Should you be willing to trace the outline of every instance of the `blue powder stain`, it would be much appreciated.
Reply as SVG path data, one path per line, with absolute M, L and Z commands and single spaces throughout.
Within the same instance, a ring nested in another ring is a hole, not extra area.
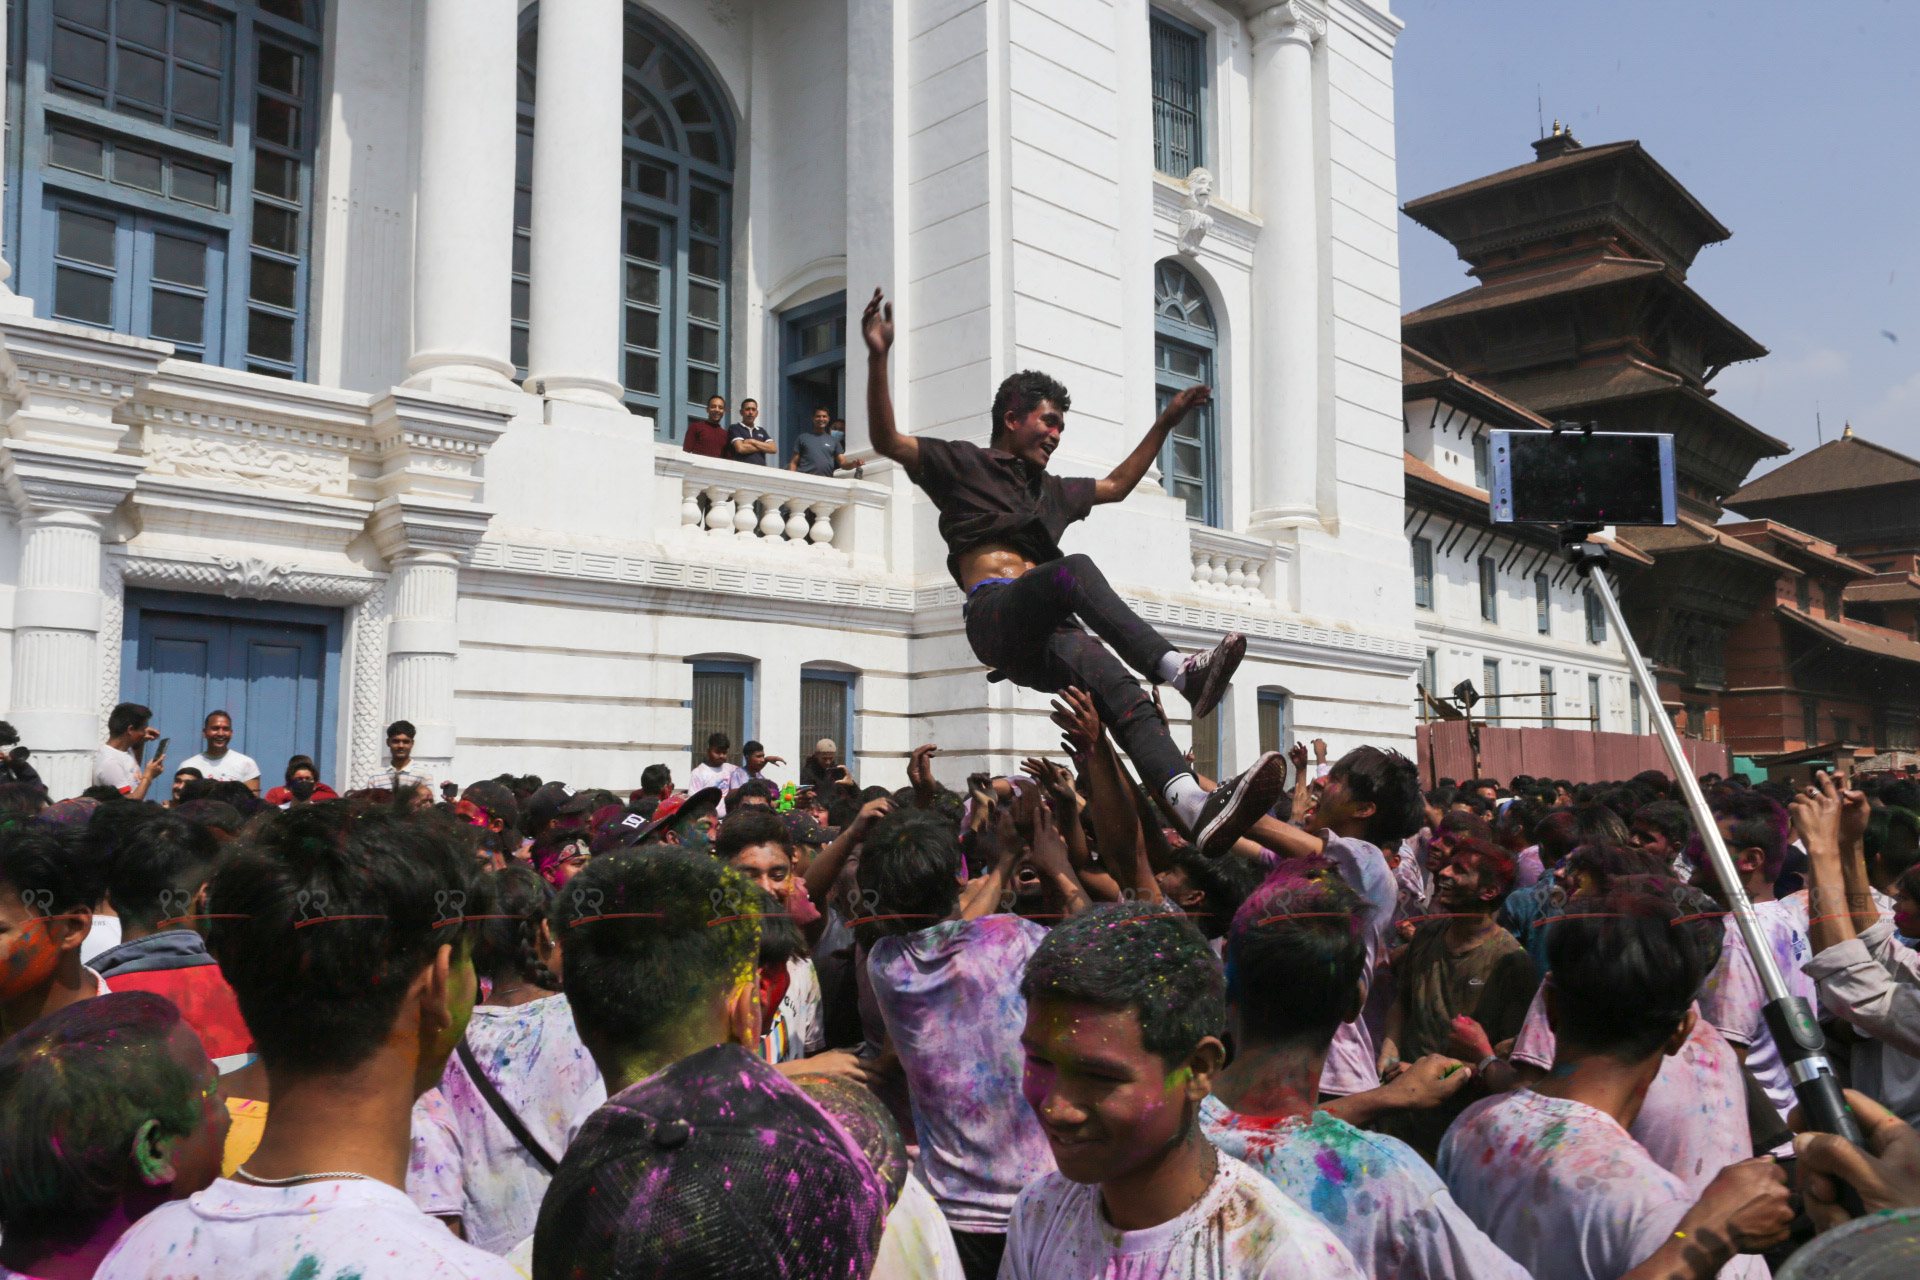
M 1345 1224 L 1348 1212 L 1346 1196 L 1342 1187 L 1330 1178 L 1323 1177 L 1316 1181 L 1309 1206 L 1313 1213 L 1330 1226 L 1339 1227 Z

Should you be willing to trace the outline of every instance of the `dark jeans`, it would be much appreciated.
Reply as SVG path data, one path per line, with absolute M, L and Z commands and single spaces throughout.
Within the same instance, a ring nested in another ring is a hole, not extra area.
M 1012 582 L 979 584 L 965 605 L 966 633 L 976 656 L 993 670 L 1023 686 L 1048 694 L 1078 686 L 1090 695 L 1102 719 L 1133 762 L 1143 782 L 1158 792 L 1174 777 L 1190 771 L 1164 720 L 1128 671 L 1127 665 L 1152 679 L 1172 646 L 1122 602 L 1089 556 L 1075 554 L 1041 564 Z
M 1006 1234 L 1000 1233 L 964 1232 L 955 1229 L 952 1234 L 963 1273 L 967 1280 L 996 1280 L 1006 1245 Z

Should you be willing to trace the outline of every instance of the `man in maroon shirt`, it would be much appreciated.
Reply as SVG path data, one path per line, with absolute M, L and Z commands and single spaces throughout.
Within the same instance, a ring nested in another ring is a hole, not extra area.
M 728 441 L 728 432 L 724 421 L 728 402 L 718 394 L 708 399 L 706 421 L 689 422 L 683 444 L 683 451 L 717 458 L 724 456 Z
M 940 510 L 939 530 L 950 551 L 947 567 L 966 595 L 964 614 L 969 643 L 990 674 L 1045 693 L 1081 687 L 1135 764 L 1142 782 L 1159 792 L 1205 854 L 1220 855 L 1278 799 L 1284 779 L 1284 761 L 1271 751 L 1243 774 L 1208 792 L 1198 781 L 1158 710 L 1145 698 L 1128 666 L 1156 683 L 1171 683 L 1189 702 L 1196 721 L 1217 706 L 1245 650 L 1245 636 L 1231 632 L 1212 651 L 1184 657 L 1124 603 L 1087 555 L 1064 555 L 1057 543 L 1067 526 L 1087 516 L 1094 505 L 1122 501 L 1135 489 L 1173 430 L 1193 408 L 1210 402 L 1210 387 L 1192 387 L 1176 395 L 1131 453 L 1105 478 L 1053 476 L 1046 469 L 1059 443 L 1070 401 L 1066 388 L 1044 373 L 1028 370 L 1007 377 L 993 399 L 990 446 L 899 433 L 894 420 L 886 363 L 894 335 L 891 308 L 877 289 L 863 316 L 863 336 L 869 352 L 867 400 L 873 446 L 902 466 Z

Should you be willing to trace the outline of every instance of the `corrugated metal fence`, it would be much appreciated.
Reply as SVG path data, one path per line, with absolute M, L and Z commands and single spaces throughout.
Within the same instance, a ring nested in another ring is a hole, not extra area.
M 1479 730 L 1482 755 L 1480 775 L 1505 781 L 1518 774 L 1580 782 L 1618 781 L 1650 768 L 1670 774 L 1674 772 L 1656 736 L 1545 728 L 1503 728 L 1482 725 Z M 1463 781 L 1476 775 L 1465 721 L 1434 721 L 1417 727 L 1418 762 L 1423 785 L 1430 788 L 1441 775 Z M 1731 772 L 1730 751 L 1725 743 L 1686 739 L 1682 743 L 1696 776 L 1707 771 L 1725 775 Z

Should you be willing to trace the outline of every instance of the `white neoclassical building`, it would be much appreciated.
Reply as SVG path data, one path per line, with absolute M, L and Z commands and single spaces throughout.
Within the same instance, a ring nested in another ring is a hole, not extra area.
M 1416 667 L 1403 492 L 1392 54 L 1399 21 L 1358 0 L 8 0 L 4 255 L 12 273 L 0 302 L 0 696 L 57 795 L 77 791 L 115 701 L 147 702 L 182 758 L 206 710 L 225 708 L 271 780 L 296 750 L 347 786 L 375 768 L 389 719 L 411 719 L 428 769 L 463 780 L 507 770 L 623 787 L 718 727 L 795 761 L 813 736 L 840 738 L 862 780 L 896 783 L 916 742 L 938 742 L 954 775 L 1053 747 L 1041 697 L 987 681 L 966 646 L 931 507 L 890 463 L 831 478 L 683 453 L 682 436 L 710 393 L 756 398 L 786 457 L 815 406 L 846 419 L 850 452 L 866 452 L 858 313 L 875 285 L 898 303 L 894 385 L 907 429 L 985 440 L 992 389 L 1011 370 L 1043 366 L 1071 387 L 1074 407 L 1056 469 L 1103 473 L 1137 441 L 1163 395 L 1196 378 L 1218 387 L 1217 409 L 1170 444 L 1155 483 L 1070 534 L 1177 644 L 1248 632 L 1250 655 L 1230 701 L 1194 734 L 1202 765 L 1222 772 L 1292 735 L 1406 744 Z

